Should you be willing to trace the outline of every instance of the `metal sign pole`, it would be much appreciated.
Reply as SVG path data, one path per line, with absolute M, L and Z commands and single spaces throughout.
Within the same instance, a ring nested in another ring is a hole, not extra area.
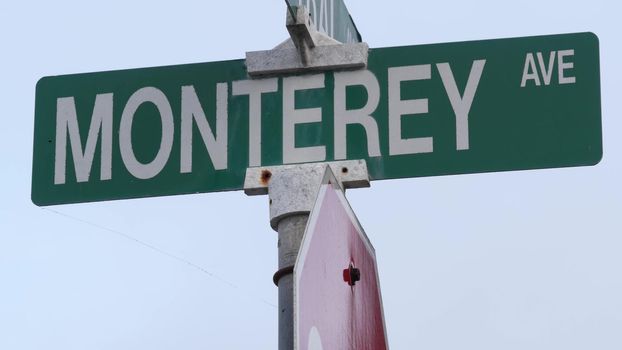
M 297 255 L 300 248 L 306 225 L 309 217 L 309 213 L 290 216 L 281 220 L 278 225 L 278 262 L 279 269 L 273 279 L 278 287 L 279 323 L 278 329 L 279 339 L 279 350 L 294 349 L 294 319 L 293 270 Z
M 273 229 L 278 232 L 278 270 L 272 279 L 279 289 L 279 350 L 294 350 L 294 317 L 293 272 L 311 209 L 312 209 L 327 166 L 331 167 L 344 188 L 369 187 L 369 177 L 365 161 L 342 161 L 344 162 L 301 164 L 289 166 L 247 168 L 244 188 L 247 195 L 268 194 L 270 199 L 270 223 Z M 262 77 L 322 70 L 353 69 L 364 69 L 367 65 L 369 46 L 365 43 L 344 44 L 316 30 L 308 8 L 301 5 L 293 6 L 287 1 L 286 26 L 291 38 L 272 50 L 246 53 L 246 62 L 247 72 L 252 79 Z

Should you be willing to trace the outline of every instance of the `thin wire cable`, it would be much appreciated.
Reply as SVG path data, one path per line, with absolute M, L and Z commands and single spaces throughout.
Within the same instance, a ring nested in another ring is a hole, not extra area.
M 71 215 L 60 212 L 56 210 L 45 207 L 41 208 L 52 213 L 81 223 L 98 229 L 104 231 L 118 235 L 154 251 L 167 257 L 176 260 L 205 274 L 234 289 L 242 291 L 238 286 L 222 278 L 199 265 L 179 256 L 173 254 L 146 242 L 136 238 L 130 235 L 117 230 L 112 229 Z M 278 308 L 276 305 L 261 298 L 257 298 L 262 302 L 274 308 Z

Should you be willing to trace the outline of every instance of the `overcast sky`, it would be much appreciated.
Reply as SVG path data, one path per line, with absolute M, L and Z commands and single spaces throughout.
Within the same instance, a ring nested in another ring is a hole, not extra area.
M 22 350 L 117 349 L 276 349 L 277 339 L 277 292 L 271 277 L 277 267 L 276 234 L 269 226 L 267 197 L 247 197 L 240 191 L 38 208 L 30 202 L 35 83 L 44 76 L 244 58 L 245 51 L 270 49 L 288 37 L 284 26 L 285 8 L 283 1 L 102 1 L 21 1 L 0 3 L 0 101 L 3 112 L 0 130 L 1 179 L 0 220 L 0 349 Z M 615 350 L 622 348 L 622 185 L 622 128 L 619 85 L 622 57 L 619 16 L 622 6 L 615 1 L 525 1 L 506 3 L 495 1 L 348 1 L 348 8 L 370 48 L 591 31 L 600 37 L 604 158 L 593 167 L 405 179 L 373 182 L 371 188 L 348 191 L 348 197 L 377 252 L 389 344 L 392 349 L 446 349 Z

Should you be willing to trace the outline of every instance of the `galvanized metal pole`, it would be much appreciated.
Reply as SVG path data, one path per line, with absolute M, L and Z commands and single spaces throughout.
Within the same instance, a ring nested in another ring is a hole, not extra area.
M 270 224 L 278 233 L 278 270 L 273 279 L 278 288 L 279 302 L 279 337 L 278 346 L 279 350 L 294 350 L 294 318 L 293 271 L 311 209 L 312 209 L 325 166 L 310 166 L 298 165 L 298 166 L 280 171 L 274 171 L 270 177 L 268 188 L 268 193 L 270 200 Z
M 278 346 L 279 350 L 290 350 L 294 348 L 294 322 L 293 269 L 301 244 L 309 216 L 309 214 L 299 214 L 284 218 L 278 224 L 278 261 L 279 271 L 284 272 L 277 281 L 278 291 L 279 321 L 279 337 Z

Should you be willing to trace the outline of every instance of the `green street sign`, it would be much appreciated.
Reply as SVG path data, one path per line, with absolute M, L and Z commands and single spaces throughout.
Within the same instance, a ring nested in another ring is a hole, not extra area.
M 590 165 L 598 164 L 602 156 L 602 143 L 598 38 L 590 33 L 371 49 L 367 70 L 317 73 L 250 80 L 242 60 L 46 77 L 37 83 L 36 96 L 32 193 L 34 204 L 45 205 L 242 189 L 247 167 L 353 159 L 366 159 L 371 180 Z
M 357 43 L 362 41 L 360 33 L 359 33 L 343 0 L 286 0 L 291 6 L 304 6 L 309 9 L 309 12 L 313 20 L 316 30 L 327 35 L 336 40 L 343 43 Z

